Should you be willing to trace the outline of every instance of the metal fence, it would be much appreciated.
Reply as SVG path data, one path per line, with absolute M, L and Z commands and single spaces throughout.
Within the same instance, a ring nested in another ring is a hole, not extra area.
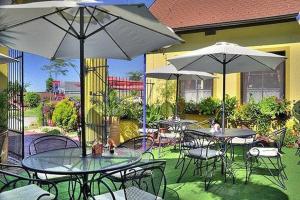
M 132 96 L 134 96 L 142 99 L 144 86 L 142 81 L 129 80 L 131 79 L 127 78 L 121 77 L 108 77 L 108 79 L 109 89 L 117 91 L 117 94 L 119 98 L 124 98 Z M 149 102 L 153 93 L 153 87 L 154 83 L 153 80 L 147 80 L 146 85 L 146 92 L 147 102 Z

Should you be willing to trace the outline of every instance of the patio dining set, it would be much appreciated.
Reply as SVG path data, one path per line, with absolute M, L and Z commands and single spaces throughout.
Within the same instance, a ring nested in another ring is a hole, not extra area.
M 249 182 L 255 168 L 265 166 L 270 176 L 270 181 L 286 190 L 285 182 L 287 178 L 281 158 L 281 149 L 285 136 L 286 128 L 273 132 L 276 139 L 276 147 L 265 147 L 255 139 L 256 133 L 250 129 L 236 128 L 232 129 L 225 126 L 225 102 L 226 74 L 244 72 L 273 70 L 284 61 L 286 57 L 251 49 L 234 44 L 222 42 L 167 60 L 172 64 L 167 66 L 169 70 L 150 72 L 147 76 L 169 80 L 174 78 L 177 82 L 176 97 L 176 112 L 173 120 L 163 120 L 157 122 L 157 127 L 147 131 L 158 132 L 157 138 L 147 134 L 146 111 L 146 90 L 143 96 L 143 120 L 142 135 L 131 139 L 120 144 L 112 151 L 105 147 L 101 155 L 94 155 L 91 148 L 87 147 L 86 136 L 86 95 L 85 78 L 86 73 L 85 58 L 112 58 L 129 60 L 138 55 L 153 51 L 183 42 L 173 31 L 156 20 L 144 5 L 106 5 L 97 1 L 46 1 L 26 4 L 0 6 L 0 13 L 4 16 L 1 22 L 6 25 L 0 31 L 3 35 L 10 35 L 4 41 L 4 45 L 10 48 L 43 56 L 51 59 L 60 58 L 79 58 L 80 68 L 80 122 L 81 140 L 80 144 L 64 136 L 47 135 L 33 140 L 29 146 L 29 156 L 24 158 L 20 165 L 0 164 L 0 179 L 2 187 L 0 189 L 0 199 L 39 199 L 43 200 L 58 199 L 64 190 L 60 183 L 66 183 L 68 199 L 146 200 L 166 199 L 167 181 L 165 173 L 166 161 L 161 159 L 163 156 L 164 144 L 173 145 L 178 152 L 178 158 L 175 168 L 181 168 L 176 182 L 181 182 L 186 175 L 190 164 L 194 165 L 194 175 L 203 176 L 205 190 L 209 189 L 213 182 L 214 174 L 218 167 L 217 163 L 221 163 L 221 172 L 226 182 L 228 174 L 235 183 L 234 165 L 236 156 L 235 147 L 240 145 L 246 150 L 243 156 L 245 172 L 245 183 Z M 179 119 L 177 104 L 179 95 L 178 88 L 178 81 L 187 78 L 198 79 L 217 78 L 209 73 L 218 73 L 223 75 L 223 85 L 222 118 L 219 128 L 210 124 L 207 129 L 202 124 L 192 120 Z M 157 160 L 153 154 L 154 143 L 158 139 L 159 143 Z M 98 134 L 96 138 L 108 138 L 107 132 Z M 8 169 L 16 169 L 21 172 L 16 174 Z M 107 118 L 106 113 L 102 117 Z

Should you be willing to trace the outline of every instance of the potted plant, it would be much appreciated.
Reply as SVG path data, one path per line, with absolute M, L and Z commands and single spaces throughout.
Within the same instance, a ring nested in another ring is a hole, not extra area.
M 6 162 L 8 154 L 8 129 L 7 125 L 8 115 L 8 100 L 7 93 L 5 92 L 0 92 L 0 163 L 2 163 Z
M 109 138 L 114 141 L 117 146 L 120 142 L 120 122 L 121 110 L 120 105 L 121 101 L 119 97 L 117 96 L 117 92 L 113 90 L 112 89 L 109 93 L 108 98 L 109 96 L 108 109 L 108 122 L 109 126 L 108 128 L 109 134 Z

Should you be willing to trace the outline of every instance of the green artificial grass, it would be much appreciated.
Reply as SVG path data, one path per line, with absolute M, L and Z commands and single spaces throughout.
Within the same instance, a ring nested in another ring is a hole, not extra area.
M 188 171 L 182 179 L 180 183 L 175 183 L 180 173 L 181 167 L 174 169 L 176 162 L 177 162 L 178 152 L 172 148 L 168 148 L 163 157 L 167 162 L 165 173 L 167 178 L 168 188 L 167 192 L 168 194 L 166 199 L 171 200 L 176 199 L 177 194 L 181 200 L 236 200 L 234 199 L 243 200 L 300 200 L 300 164 L 297 164 L 300 160 L 299 156 L 295 156 L 295 149 L 289 148 L 283 148 L 283 162 L 286 166 L 286 171 L 288 178 L 287 183 L 286 181 L 287 190 L 282 189 L 270 182 L 267 178 L 260 174 L 254 173 L 251 177 L 251 181 L 247 184 L 244 183 L 245 179 L 245 169 L 239 169 L 235 170 L 237 180 L 235 184 L 232 183 L 232 179 L 228 178 L 225 184 L 224 179 L 220 172 L 220 166 L 218 166 L 215 175 L 214 182 L 207 192 L 204 189 L 204 179 L 198 175 L 193 175 L 194 166 L 191 164 Z M 68 200 L 68 195 L 67 191 L 68 187 L 66 183 L 58 183 L 59 195 L 59 200 Z M 242 160 L 242 156 L 236 159 L 237 162 Z M 157 158 L 157 148 L 153 151 Z
M 237 180 L 235 184 L 232 183 L 232 179 L 228 178 L 225 184 L 224 179 L 220 172 L 220 165 L 216 170 L 214 182 L 207 192 L 204 189 L 204 179 L 198 175 L 193 175 L 194 166 L 191 164 L 185 176 L 181 179 L 180 183 L 175 183 L 180 173 L 181 168 L 173 169 L 177 161 L 178 152 L 169 147 L 161 159 L 165 159 L 167 162 L 165 173 L 167 178 L 168 188 L 168 193 L 171 191 L 167 199 L 171 200 L 176 199 L 175 191 L 181 200 L 232 200 L 236 199 L 243 200 L 300 200 L 300 166 L 298 163 L 300 160 L 299 156 L 295 156 L 295 149 L 289 148 L 284 148 L 283 162 L 286 166 L 286 171 L 288 178 L 287 183 L 286 181 L 287 190 L 284 190 L 272 183 L 265 177 L 259 174 L 254 173 L 251 177 L 250 183 L 246 184 L 244 183 L 245 179 L 245 169 L 239 169 L 235 170 Z M 63 184 L 59 189 L 61 190 L 60 199 L 67 199 L 67 187 Z M 157 148 L 153 151 L 157 158 Z M 236 159 L 238 162 L 239 158 Z

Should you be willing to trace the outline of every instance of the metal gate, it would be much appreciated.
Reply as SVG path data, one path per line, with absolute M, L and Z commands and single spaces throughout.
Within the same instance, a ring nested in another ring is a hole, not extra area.
M 85 62 L 86 67 L 85 78 L 85 89 L 86 93 L 85 95 L 86 101 L 85 99 L 86 117 L 86 140 L 89 146 L 95 139 L 103 142 L 101 143 L 106 143 L 107 136 L 108 132 L 107 127 L 107 85 L 108 87 L 107 80 L 108 68 L 106 59 L 96 58 L 94 59 L 86 59 Z
M 10 49 L 8 55 L 18 60 L 19 62 L 10 63 L 8 69 L 8 99 L 9 103 L 8 116 L 8 130 L 9 130 L 8 134 L 9 142 L 8 147 L 9 155 L 14 158 L 18 159 L 22 159 L 24 156 L 24 73 L 23 52 L 18 51 Z

